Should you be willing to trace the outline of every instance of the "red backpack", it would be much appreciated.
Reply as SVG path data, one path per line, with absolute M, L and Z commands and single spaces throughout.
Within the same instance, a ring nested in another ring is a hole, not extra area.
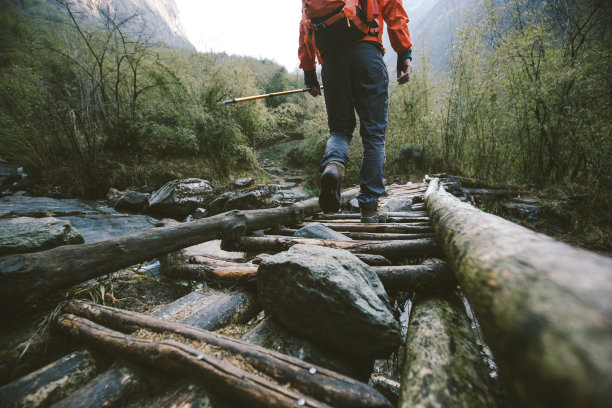
M 380 25 L 378 21 L 379 13 L 377 0 L 303 0 L 303 11 L 302 22 L 306 36 L 306 41 L 312 41 L 318 50 L 323 51 L 332 50 L 346 44 L 357 41 L 367 35 L 377 37 Z

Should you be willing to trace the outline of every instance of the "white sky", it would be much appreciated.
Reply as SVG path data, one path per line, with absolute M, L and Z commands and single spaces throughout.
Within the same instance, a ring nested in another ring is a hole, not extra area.
M 297 55 L 299 22 L 301 18 L 301 0 L 176 0 L 179 10 L 180 18 L 190 41 L 200 52 L 212 51 L 270 59 L 286 67 L 290 73 L 300 65 Z

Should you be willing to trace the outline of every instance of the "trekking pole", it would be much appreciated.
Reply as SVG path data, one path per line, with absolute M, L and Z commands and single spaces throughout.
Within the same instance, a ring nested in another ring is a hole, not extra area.
M 253 100 L 266 98 L 290 94 L 306 92 L 310 91 L 311 88 L 306 88 L 302 89 L 298 89 L 271 93 L 253 96 L 244 97 L 231 99 L 223 101 L 223 104 L 227 104 L 243 102 Z M 319 88 L 323 91 L 323 86 Z

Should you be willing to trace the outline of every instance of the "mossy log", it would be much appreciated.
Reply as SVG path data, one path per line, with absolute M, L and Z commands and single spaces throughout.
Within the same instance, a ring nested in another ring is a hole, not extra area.
M 494 396 L 496 392 L 478 348 L 463 304 L 454 291 L 450 290 L 432 295 L 417 294 L 413 300 L 406 342 L 406 349 L 402 373 L 399 408 L 452 408 L 456 407 L 485 408 L 497 406 Z
M 127 367 L 122 367 L 114 367 L 99 375 L 69 396 L 53 405 L 52 408 L 95 408 L 120 407 L 125 406 L 125 399 L 142 385 L 140 377 Z
M 87 342 L 108 351 L 114 351 L 129 358 L 185 375 L 190 373 L 204 379 L 216 390 L 230 398 L 253 404 L 257 401 L 263 406 L 295 406 L 298 400 L 304 399 L 306 406 L 325 406 L 352 407 L 356 406 L 373 407 L 390 407 L 388 401 L 377 392 L 367 385 L 334 372 L 279 353 L 249 344 L 236 339 L 224 337 L 211 332 L 176 323 L 163 321 L 141 314 L 80 301 L 71 301 L 64 308 L 64 314 L 58 318 L 58 324 L 68 332 L 81 338 Z M 240 369 L 226 361 L 210 356 L 200 349 L 194 349 L 177 342 L 164 340 L 156 342 L 123 334 L 143 329 L 156 333 L 171 333 L 205 345 L 207 350 L 211 347 L 215 353 L 225 353 L 224 358 L 237 358 L 281 384 L 291 383 L 292 390 L 266 380 L 259 376 Z M 313 397 L 323 402 L 318 402 Z
M 325 225 L 326 227 L 339 232 L 359 232 L 382 233 L 429 233 L 433 232 L 433 228 L 431 225 L 423 226 L 417 226 L 409 224 L 399 223 L 330 223 Z M 301 228 L 311 223 L 302 223 L 296 225 L 296 228 Z
M 105 241 L 89 244 L 65 246 L 38 253 L 11 255 L 0 258 L 0 307 L 4 316 L 16 310 L 35 306 L 50 293 L 123 268 L 190 246 L 221 237 L 237 237 L 247 232 L 267 227 L 273 224 L 294 224 L 320 211 L 317 199 L 311 199 L 285 207 L 246 211 L 234 211 L 207 218 L 150 230 Z M 344 199 L 349 199 L 356 194 L 356 189 L 343 193 Z
M 575 407 L 579 406 L 600 407 L 609 406 L 612 398 L 612 259 L 565 244 L 463 203 L 438 187 L 440 182 L 436 179 L 431 182 L 426 195 L 427 208 L 446 256 L 481 325 L 486 341 L 492 350 L 500 369 L 501 375 L 519 403 L 525 406 Z
M 321 246 L 346 250 L 355 253 L 363 253 L 381 255 L 390 259 L 399 259 L 415 257 L 434 256 L 441 254 L 434 239 L 422 239 L 402 241 L 398 240 L 394 241 L 345 241 L 329 240 L 309 238 L 300 238 L 280 236 L 263 236 L 261 237 L 242 237 L 235 240 L 223 242 L 223 247 L 236 250 L 257 252 L 276 251 L 284 251 L 294 245 L 300 244 Z
M 0 406 L 5 408 L 20 407 L 34 408 L 49 405 L 60 400 L 95 376 L 98 371 L 98 367 L 94 358 L 90 352 L 86 350 L 74 352 L 40 369 L 12 382 L 0 387 Z
M 444 261 L 439 263 L 426 263 L 419 265 L 412 265 L 373 267 L 384 286 L 386 290 L 398 290 L 410 292 L 418 291 L 423 292 L 437 291 L 447 288 L 451 288 L 457 285 L 454 275 L 448 266 Z

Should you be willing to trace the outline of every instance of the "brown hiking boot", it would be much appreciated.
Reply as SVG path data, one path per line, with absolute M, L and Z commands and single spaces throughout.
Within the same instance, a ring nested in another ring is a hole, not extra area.
M 361 223 L 383 223 L 387 222 L 388 216 L 386 212 L 379 210 L 377 206 L 375 208 L 369 209 L 360 208 L 361 218 Z
M 341 163 L 333 161 L 327 164 L 322 174 L 320 181 L 321 192 L 319 198 L 319 204 L 325 213 L 334 213 L 339 211 L 341 206 L 341 189 L 342 183 L 345 173 L 345 166 Z

